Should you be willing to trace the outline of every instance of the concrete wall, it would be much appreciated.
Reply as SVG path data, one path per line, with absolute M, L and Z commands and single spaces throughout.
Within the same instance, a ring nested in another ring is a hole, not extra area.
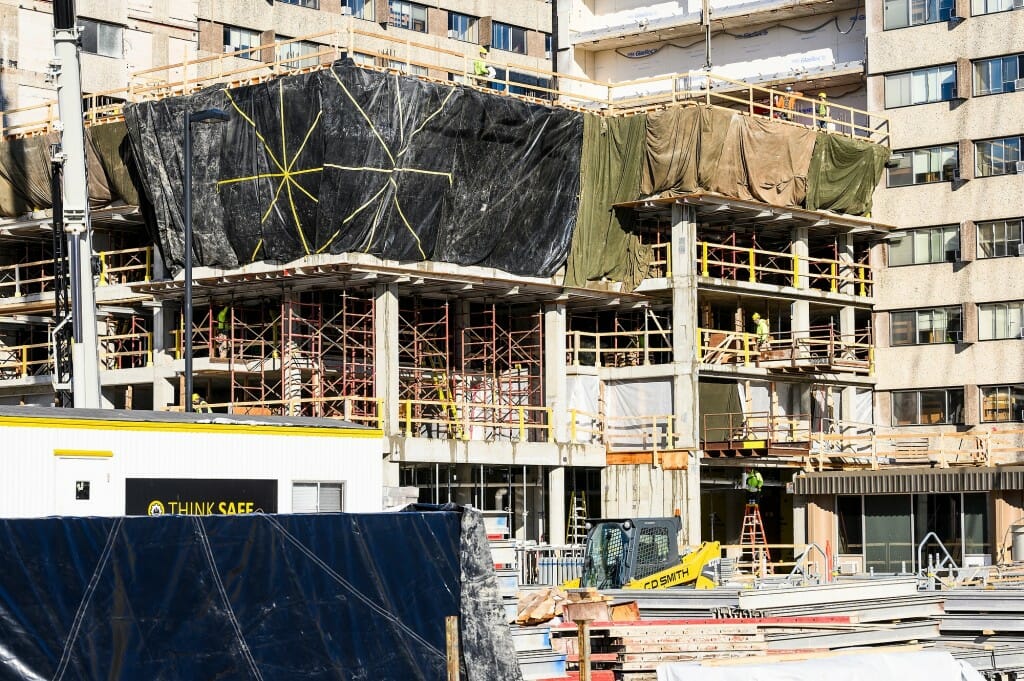
M 662 517 L 685 513 L 688 505 L 687 492 L 687 470 L 668 471 L 648 464 L 607 466 L 602 473 L 603 490 L 602 503 L 603 514 L 607 517 Z M 700 537 L 686 537 L 688 521 L 683 517 L 682 543 L 696 543 Z

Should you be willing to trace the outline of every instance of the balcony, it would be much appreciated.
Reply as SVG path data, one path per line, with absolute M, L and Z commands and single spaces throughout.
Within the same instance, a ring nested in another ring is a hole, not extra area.
M 708 329 L 698 329 L 698 360 L 704 364 L 767 368 L 771 371 L 793 373 L 851 373 L 865 375 L 874 375 L 874 349 L 870 330 L 859 331 L 850 336 L 843 336 L 831 325 L 810 328 L 805 331 L 792 331 L 773 334 L 759 343 L 755 333 Z

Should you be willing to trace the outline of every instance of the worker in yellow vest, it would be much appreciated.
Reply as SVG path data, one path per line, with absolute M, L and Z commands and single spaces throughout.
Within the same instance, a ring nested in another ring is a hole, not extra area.
M 759 351 L 765 351 L 770 349 L 770 336 L 769 323 L 767 319 L 761 317 L 758 313 L 754 313 L 752 318 L 755 323 L 755 334 L 757 347 Z

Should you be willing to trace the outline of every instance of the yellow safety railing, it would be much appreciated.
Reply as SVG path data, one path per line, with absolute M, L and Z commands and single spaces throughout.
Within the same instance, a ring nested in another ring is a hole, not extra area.
M 103 251 L 98 254 L 100 265 L 99 286 L 105 286 L 150 281 L 152 272 L 152 246 L 119 250 Z
M 53 370 L 53 363 L 50 354 L 50 343 L 45 343 L 0 347 L 0 380 L 10 380 L 51 374 Z
M 752 333 L 698 328 L 697 333 L 697 353 L 698 361 L 709 364 L 742 364 L 746 366 L 752 366 L 757 358 L 758 349 L 756 335 Z
M 698 272 L 701 276 L 730 281 L 741 281 L 801 288 L 801 271 L 807 271 L 807 286 L 813 289 L 866 297 L 873 294 L 873 269 L 865 264 L 833 259 L 810 257 L 749 247 L 741 247 L 700 241 L 696 250 Z
M 652 259 L 649 264 L 649 278 L 658 278 L 663 277 L 668 278 L 672 276 L 671 250 L 670 243 L 666 242 L 662 242 L 649 245 L 652 251 Z
M 594 80 L 526 65 L 507 63 L 489 54 L 485 64 L 504 71 L 503 77 L 474 76 L 474 63 L 479 57 L 476 44 L 467 44 L 464 50 L 447 49 L 430 42 L 403 39 L 388 33 L 362 30 L 357 19 L 349 19 L 341 30 L 319 32 L 299 37 L 132 72 L 126 88 L 94 93 L 83 97 L 86 124 L 90 125 L 122 118 L 122 101 L 134 102 L 192 93 L 216 84 L 251 84 L 286 73 L 324 68 L 345 53 L 362 67 L 392 72 L 403 72 L 450 85 L 452 81 L 489 89 L 493 93 L 535 101 L 550 101 L 562 107 L 582 108 L 606 115 L 625 114 L 669 105 L 702 104 L 773 118 L 789 124 L 818 127 L 820 123 L 831 132 L 885 144 L 889 144 L 889 122 L 887 117 L 832 102 L 825 117 L 816 115 L 818 100 L 754 85 L 702 71 L 690 71 L 615 83 Z M 0 135 L 23 136 L 47 132 L 58 118 L 55 100 L 4 112 Z M 277 54 L 278 47 L 299 42 L 314 42 L 321 48 L 313 53 L 266 60 L 250 58 L 254 55 Z M 533 83 L 516 82 L 513 73 L 528 77 Z M 778 97 L 788 97 L 786 107 L 777 106 Z
M 550 407 L 500 404 L 481 402 L 426 400 L 400 400 L 400 419 L 402 432 L 407 437 L 419 437 L 441 439 L 450 438 L 453 410 L 461 426 L 462 440 L 490 440 L 554 442 Z
M 605 419 L 604 415 L 576 409 L 569 409 L 569 434 L 570 442 L 577 444 L 584 443 L 603 444 L 605 440 Z
M 797 414 L 777 415 L 766 412 L 705 413 L 702 425 L 702 439 L 709 442 L 740 443 L 738 446 L 751 441 L 779 442 L 809 442 L 811 434 L 811 418 L 809 414 Z
M 567 363 L 572 366 L 634 366 L 671 363 L 672 359 L 672 329 L 640 329 L 635 331 L 593 332 L 571 331 L 567 333 Z

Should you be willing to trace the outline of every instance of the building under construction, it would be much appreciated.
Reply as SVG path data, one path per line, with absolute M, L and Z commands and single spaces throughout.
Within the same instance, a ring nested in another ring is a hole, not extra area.
M 683 515 L 684 542 L 706 538 L 738 543 L 746 495 L 739 482 L 745 467 L 756 466 L 766 478 L 760 505 L 770 543 L 832 542 L 883 571 L 894 564 L 866 550 L 864 533 L 837 535 L 836 518 L 854 518 L 855 477 L 906 464 L 992 466 L 1016 460 L 1013 437 L 941 435 L 942 441 L 875 433 L 871 408 L 875 371 L 872 315 L 879 273 L 871 251 L 891 228 L 870 218 L 872 195 L 889 155 L 886 119 L 836 103 L 823 115 L 780 104 L 779 92 L 713 75 L 674 78 L 671 93 L 616 95 L 612 85 L 568 75 L 537 71 L 529 88 L 469 77 L 469 61 L 440 52 L 420 58 L 421 73 L 373 59 L 395 39 L 343 30 L 303 61 L 250 62 L 225 57 L 146 73 L 109 105 L 87 99 L 86 120 L 102 394 L 107 407 L 182 411 L 191 397 L 184 389 L 184 338 L 192 338 L 195 391 L 213 412 L 340 418 L 381 428 L 386 485 L 417 487 L 422 501 L 454 501 L 505 514 L 514 537 L 563 542 L 578 517 Z M 51 110 L 44 106 L 8 128 L 0 156 L 2 235 L 0 395 L 7 404 L 52 404 L 66 389 L 55 329 L 64 319 L 66 269 L 53 237 L 48 154 L 54 136 Z M 991 506 L 991 482 L 975 537 L 948 529 L 966 553 L 994 554 L 1008 520 Z M 192 180 L 195 271 L 192 320 L 184 318 L 182 186 Z M 212 108 L 229 112 L 228 122 L 193 128 L 194 167 L 182 163 L 183 114 Z

